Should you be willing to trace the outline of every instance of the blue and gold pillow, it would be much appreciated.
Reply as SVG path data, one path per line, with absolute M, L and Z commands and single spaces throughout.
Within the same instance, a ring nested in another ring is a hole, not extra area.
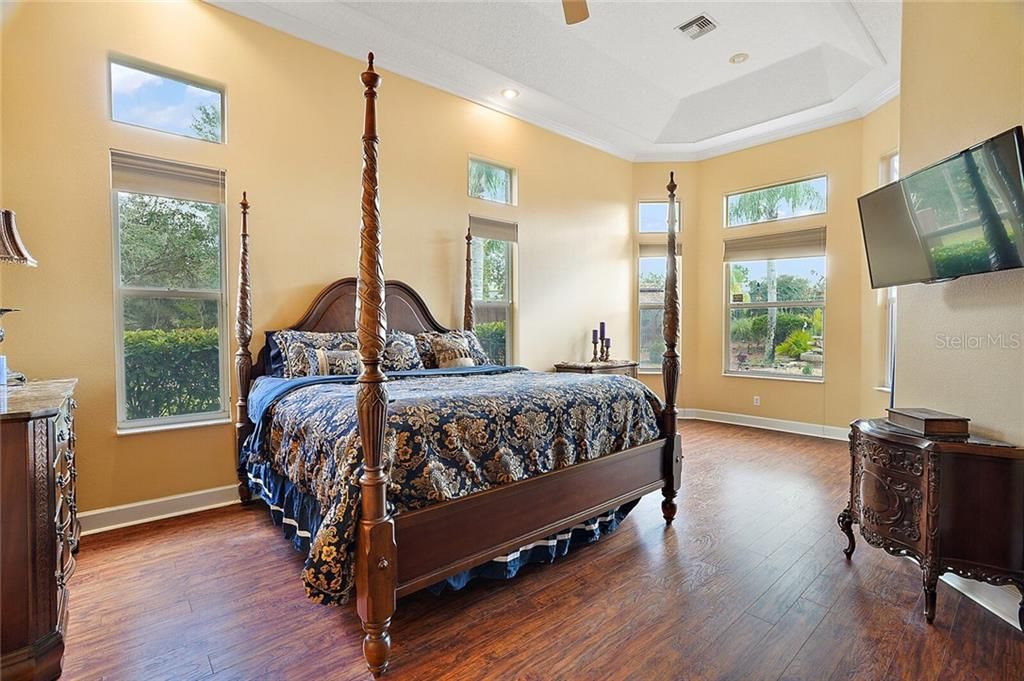
M 273 374 L 288 378 L 312 375 L 309 351 L 319 349 L 331 351 L 358 349 L 355 331 L 326 333 L 289 330 L 282 330 L 271 333 L 272 340 L 278 351 L 280 359 L 280 367 L 275 367 L 273 346 L 271 350 L 272 359 L 271 366 Z
M 493 364 L 492 360 L 487 356 L 474 332 L 468 331 L 455 330 L 443 334 L 438 332 L 430 331 L 417 334 L 416 339 L 416 346 L 425 368 L 430 369 L 439 368 L 438 358 L 432 346 L 433 339 L 443 337 L 455 337 L 465 341 L 475 365 L 489 365 Z
M 318 348 L 307 350 L 307 357 L 310 369 L 309 375 L 357 375 L 361 372 L 362 366 L 359 352 L 355 350 L 326 350 Z
M 402 331 L 390 331 L 388 334 L 382 359 L 382 368 L 384 372 L 395 371 L 419 370 L 424 368 L 418 348 L 416 339 L 410 334 Z

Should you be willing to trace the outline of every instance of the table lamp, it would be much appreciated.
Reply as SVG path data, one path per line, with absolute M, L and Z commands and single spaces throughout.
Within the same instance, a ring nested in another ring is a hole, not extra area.
M 21 264 L 31 267 L 37 266 L 37 261 L 30 255 L 21 239 L 16 226 L 15 212 L 0 208 L 0 262 Z M 0 385 L 25 383 L 24 374 L 7 370 L 6 363 L 6 358 L 0 355 Z M 5 314 L 17 310 L 13 308 L 0 308 L 0 319 Z M 0 326 L 0 342 L 4 341 L 4 332 L 2 326 Z

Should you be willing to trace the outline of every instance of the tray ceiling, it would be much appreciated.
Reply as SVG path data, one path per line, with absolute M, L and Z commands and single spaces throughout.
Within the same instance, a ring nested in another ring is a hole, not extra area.
M 609 2 L 590 0 L 591 19 L 567 27 L 559 2 L 304 2 L 218 0 L 211 4 L 359 59 L 372 49 L 380 66 L 631 160 L 687 160 L 704 158 L 861 117 L 899 92 L 900 2 L 854 0 L 809 2 Z M 693 41 L 675 28 L 700 14 L 709 15 L 718 28 Z M 501 96 L 503 88 L 513 88 L 521 94 L 512 101 Z M 729 62 L 739 52 L 750 56 L 740 64 Z

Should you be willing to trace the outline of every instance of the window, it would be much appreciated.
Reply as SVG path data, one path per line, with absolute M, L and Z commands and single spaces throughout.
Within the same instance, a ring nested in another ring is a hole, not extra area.
M 880 169 L 879 186 L 883 186 L 899 179 L 899 153 L 895 152 L 882 157 L 880 164 Z
M 824 213 L 827 209 L 827 177 L 823 176 L 810 179 L 727 195 L 726 200 L 726 227 L 734 227 Z
M 638 211 L 638 229 L 641 234 L 654 234 L 658 233 L 663 234 L 667 234 L 667 213 L 668 201 L 640 201 Z M 679 203 L 677 200 L 676 207 L 676 217 L 681 216 Z
M 470 230 L 473 235 L 472 250 L 472 284 L 474 303 L 475 331 L 486 353 L 495 364 L 505 365 L 511 362 L 513 287 L 512 279 L 513 259 L 513 248 L 517 238 L 517 228 L 515 224 L 470 216 Z
M 771 258 L 759 260 L 733 260 L 726 263 L 726 277 L 728 296 L 726 373 L 817 379 L 823 378 L 824 360 L 825 261 L 824 254 L 809 257 Z
M 665 348 L 663 328 L 665 287 L 667 274 L 667 239 L 669 202 L 665 201 L 641 201 L 638 205 L 639 258 L 638 263 L 638 290 L 637 294 L 639 315 L 638 324 L 639 370 L 651 372 L 660 371 L 662 359 Z M 677 200 L 674 219 L 677 225 L 681 224 L 680 204 Z
M 224 226 L 223 171 L 111 151 L 114 231 L 118 426 L 123 429 L 226 417 L 228 403 L 226 305 L 223 270 Z
M 513 169 L 470 157 L 468 169 L 468 192 L 471 197 L 509 205 L 514 205 L 514 186 L 515 174 Z
M 142 67 L 110 61 L 110 76 L 111 114 L 114 121 L 218 143 L 223 142 L 223 92 L 209 87 Z

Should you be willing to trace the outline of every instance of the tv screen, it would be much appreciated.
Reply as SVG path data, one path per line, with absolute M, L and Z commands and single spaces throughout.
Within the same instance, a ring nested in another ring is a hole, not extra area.
M 1019 126 L 861 197 L 859 203 L 863 233 L 873 288 L 950 279 L 967 275 L 1024 267 L 1024 165 L 1022 161 L 1024 134 Z

